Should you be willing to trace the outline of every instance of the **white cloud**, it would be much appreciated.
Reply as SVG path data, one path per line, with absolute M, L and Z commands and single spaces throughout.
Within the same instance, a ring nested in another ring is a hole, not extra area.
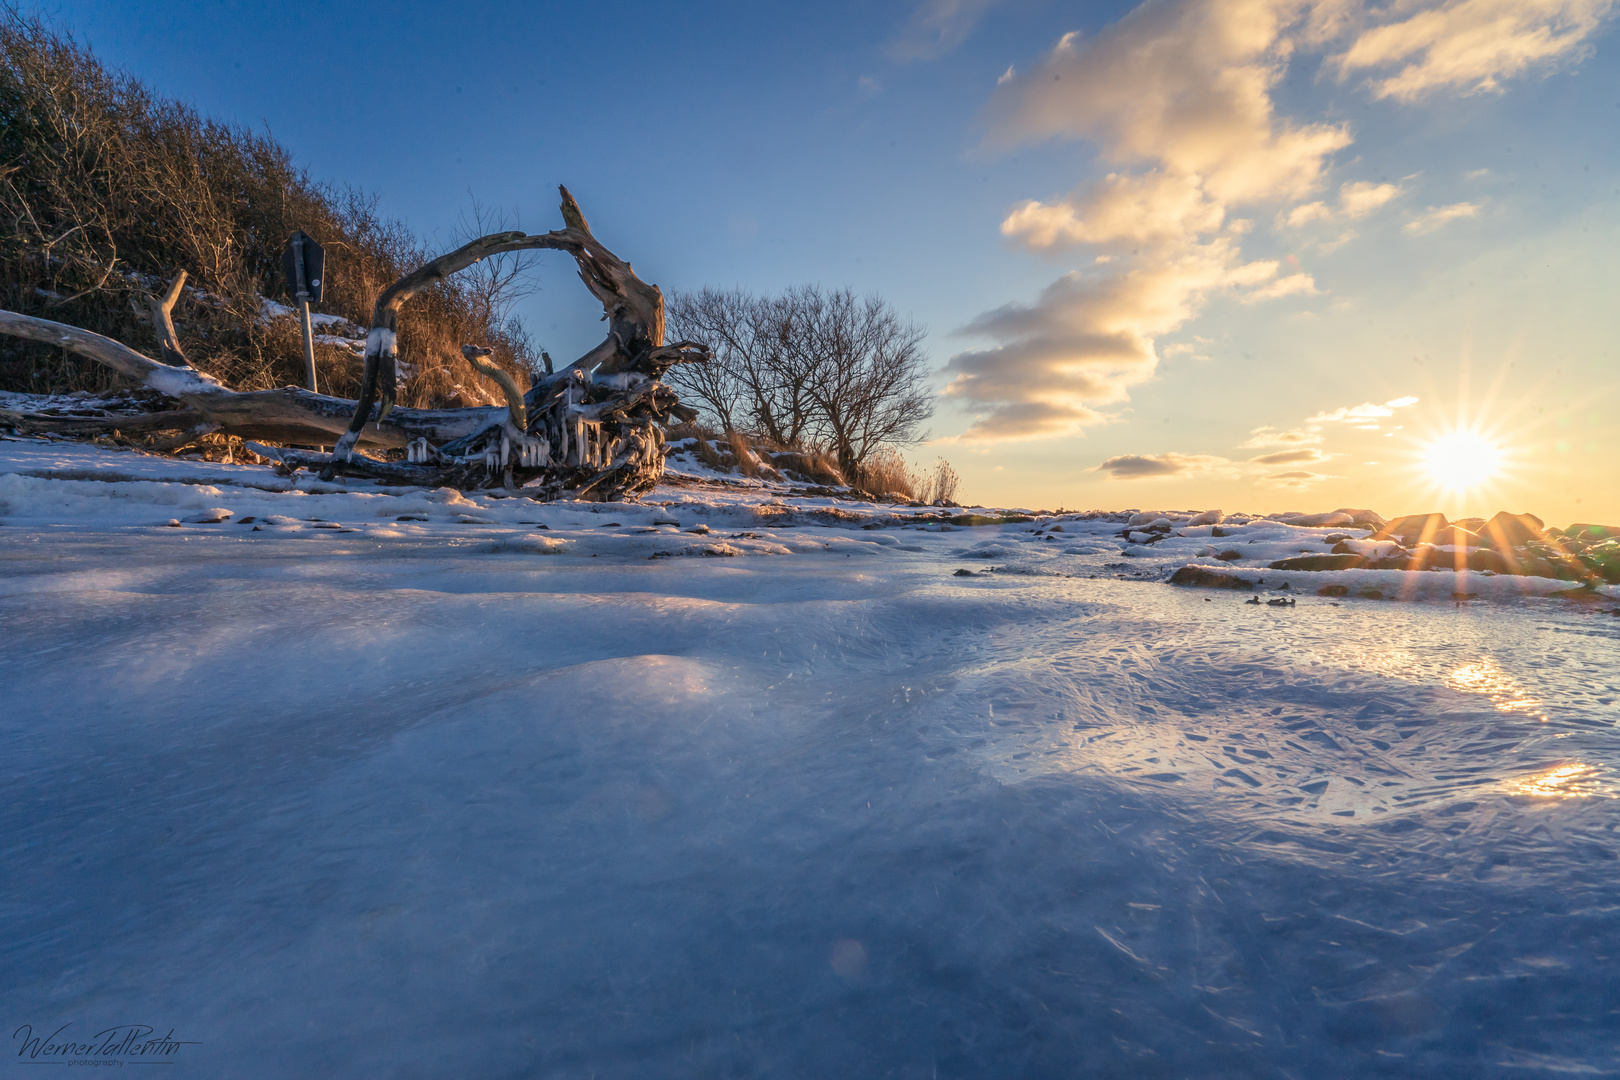
M 1256 289 L 1239 295 L 1240 302 L 1248 304 L 1295 295 L 1320 295 L 1321 291 L 1316 287 L 1313 276 L 1307 273 L 1296 273 L 1278 279 Z
M 1222 237 L 1172 253 L 1164 253 L 1118 272 L 1090 273 L 1070 272 L 1048 286 L 1033 305 L 1009 304 L 978 316 L 960 332 L 991 341 L 992 346 L 959 353 L 944 368 L 953 377 L 944 392 L 980 414 L 964 439 L 1007 439 L 1061 434 L 1082 423 L 1105 419 L 1099 409 L 1126 401 L 1128 388 L 1150 379 L 1158 362 L 1153 339 L 1179 327 L 1194 315 L 1210 292 L 1222 288 L 1251 288 L 1275 277 L 1278 263 L 1267 261 L 1243 263 L 1234 242 Z
M 1581 58 L 1590 53 L 1589 38 L 1614 9 L 1614 0 L 1448 0 L 1430 4 L 1395 3 L 1374 16 L 1393 14 L 1396 19 L 1363 30 L 1336 62 L 1342 73 L 1400 68 L 1389 74 L 1374 77 L 1371 84 L 1376 96 L 1409 101 L 1432 89 L 1451 88 L 1467 93 L 1499 90 L 1501 80 Z
M 1070 273 L 1047 288 L 1033 305 L 1011 304 L 978 317 L 963 332 L 993 343 L 951 358 L 947 393 L 979 414 L 966 438 L 1011 438 L 1058 434 L 1106 417 L 1100 410 L 1125 401 L 1130 387 L 1151 378 L 1158 361 L 1153 339 L 1185 324 L 1218 289 L 1252 301 L 1319 291 L 1308 273 L 1279 278 L 1277 261 L 1245 261 L 1237 243 L 1253 222 L 1227 218 L 1230 206 L 1298 197 L 1318 184 L 1327 156 L 1350 141 L 1342 125 L 1300 125 L 1275 116 L 1270 94 L 1292 49 L 1283 32 L 1301 12 L 1298 0 L 1181 0 L 1141 6 L 1089 43 L 1067 34 L 1034 68 L 1006 79 L 992 97 L 989 144 L 1008 145 L 1054 137 L 1096 140 L 1108 158 L 1140 169 L 1114 172 L 1053 202 L 1028 200 L 1007 213 L 1003 234 L 1037 251 L 1086 245 L 1098 251 L 1093 274 Z
M 1095 140 L 1109 159 L 1122 163 L 1152 163 L 1180 176 L 1198 177 L 1212 198 L 1226 203 L 1305 195 L 1317 184 L 1327 156 L 1351 142 L 1344 125 L 1298 124 L 1275 116 L 1270 92 L 1284 71 L 1291 46 L 1283 32 L 1301 10 L 1296 0 L 1182 0 L 1178 3 L 1144 4 L 1086 44 L 1077 33 L 1066 34 L 1040 64 L 999 88 L 991 102 L 989 143 L 1006 146 L 1055 137 Z
M 1265 480 L 1279 486 L 1301 489 L 1308 487 L 1323 480 L 1336 478 L 1327 474 L 1321 474 L 1306 470 L 1291 470 L 1264 475 Z
M 1301 469 L 1274 471 L 1280 466 L 1299 466 L 1320 464 L 1334 457 L 1314 447 L 1278 451 L 1240 462 L 1214 455 L 1170 453 L 1118 455 L 1105 460 L 1091 470 L 1116 480 L 1172 478 L 1219 473 L 1238 478 L 1247 477 L 1296 485 L 1313 482 L 1327 477 Z
M 1288 214 L 1285 220 L 1286 225 L 1293 228 L 1300 228 L 1318 221 L 1330 221 L 1335 217 L 1334 212 L 1324 201 L 1314 201 L 1294 207 Z
M 1455 220 L 1476 217 L 1480 208 L 1478 204 L 1465 202 L 1439 207 L 1430 207 L 1424 214 L 1404 225 L 1404 231 L 1420 235 L 1434 231 Z
M 992 439 L 1060 434 L 1103 419 L 1157 370 L 1156 338 L 1184 326 L 1222 289 L 1243 302 L 1321 295 L 1314 277 L 1297 268 L 1280 276 L 1278 262 L 1245 259 L 1239 244 L 1254 222 L 1239 210 L 1296 228 L 1332 223 L 1318 249 L 1331 251 L 1356 235 L 1351 226 L 1408 193 L 1407 181 L 1348 181 L 1331 197 L 1320 194 L 1333 155 L 1353 141 L 1348 124 L 1279 115 L 1273 94 L 1297 52 L 1336 50 L 1330 61 L 1342 74 L 1365 73 L 1377 95 L 1408 101 L 1425 89 L 1446 86 L 1469 92 L 1498 87 L 1499 80 L 1581 54 L 1593 30 L 1620 0 L 1394 0 L 1374 9 L 1364 0 L 1148 0 L 1091 38 L 1069 32 L 1027 70 L 1008 67 L 987 105 L 986 146 L 1005 148 L 1050 140 L 1088 140 L 1113 171 L 1056 199 L 1024 201 L 1008 211 L 1000 227 L 1008 239 L 1041 252 L 1087 247 L 1093 269 L 1056 280 L 1033 304 L 1007 304 L 972 321 L 963 331 L 989 343 L 951 358 L 947 393 L 977 415 L 965 438 Z M 918 25 L 969 26 L 985 8 L 984 2 L 940 0 L 917 9 Z M 1480 211 L 1476 202 L 1431 208 L 1405 227 L 1419 234 Z M 1374 427 L 1387 413 L 1345 421 Z
M 997 0 L 922 0 L 913 11 L 906 25 L 889 48 L 890 56 L 899 61 L 931 60 L 947 55 L 963 43 Z
M 1290 228 L 1300 228 L 1316 222 L 1364 218 L 1405 192 L 1399 185 L 1382 182 L 1356 181 L 1343 184 L 1340 188 L 1339 208 L 1335 210 L 1320 200 L 1295 206 L 1282 220 Z
M 857 80 L 856 84 L 858 92 L 865 96 L 874 96 L 882 92 L 882 85 L 879 79 L 874 76 L 862 75 Z
M 1365 19 L 1365 0 L 1315 0 L 1309 6 L 1302 38 L 1305 43 L 1318 47 L 1325 46 L 1359 26 Z
M 1210 455 L 1191 455 L 1176 453 L 1122 455 L 1108 459 L 1091 470 L 1103 472 L 1111 479 L 1147 479 L 1197 475 L 1217 472 L 1235 479 L 1249 479 L 1284 487 L 1305 488 L 1336 476 L 1311 470 L 1342 455 L 1322 449 L 1324 424 L 1349 424 L 1358 429 L 1378 429 L 1380 422 L 1419 402 L 1415 396 L 1404 396 L 1381 403 L 1368 402 L 1321 412 L 1307 419 L 1303 428 L 1283 430 L 1267 425 L 1251 429 L 1249 439 L 1237 448 L 1269 451 L 1241 461 Z
M 1352 229 L 1347 229 L 1338 236 L 1332 240 L 1320 241 L 1315 244 L 1316 249 L 1324 254 L 1329 254 L 1353 240 L 1358 234 Z
M 1393 416 L 1396 410 L 1415 405 L 1420 400 L 1413 396 L 1403 396 L 1381 404 L 1368 402 L 1359 405 L 1321 412 L 1307 419 L 1306 424 L 1351 423 L 1363 428 L 1370 424 L 1371 429 L 1377 429 L 1376 421 Z
M 1226 211 L 1204 193 L 1197 178 L 1155 170 L 1135 175 L 1115 173 L 1053 205 L 1030 200 L 1015 208 L 1001 224 L 1002 233 L 1039 250 L 1083 244 L 1119 249 L 1184 244 L 1189 235 L 1214 232 L 1221 227 Z
M 1327 460 L 1332 456 L 1315 447 L 1305 447 L 1301 448 L 1277 451 L 1272 453 L 1258 456 L 1249 460 L 1250 464 L 1268 467 L 1287 465 L 1314 464 Z
M 1403 189 L 1396 184 L 1361 181 L 1343 184 L 1340 189 L 1341 205 L 1344 216 L 1354 219 L 1365 217 L 1403 193 Z

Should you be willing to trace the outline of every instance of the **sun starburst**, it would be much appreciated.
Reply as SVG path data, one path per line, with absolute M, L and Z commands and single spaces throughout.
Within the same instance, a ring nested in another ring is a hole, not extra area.
M 1406 456 L 1411 465 L 1408 482 L 1415 491 L 1423 491 L 1449 513 L 1477 512 L 1487 514 L 1501 507 L 1493 505 L 1519 483 L 1524 463 L 1516 448 L 1521 440 L 1510 436 L 1502 426 L 1490 424 L 1477 418 L 1460 415 L 1449 424 L 1412 432 L 1414 437 Z
M 1501 476 L 1505 454 L 1502 446 L 1487 434 L 1477 430 L 1456 429 L 1439 435 L 1422 446 L 1420 452 L 1423 467 L 1432 483 L 1445 494 L 1465 497 L 1483 488 Z

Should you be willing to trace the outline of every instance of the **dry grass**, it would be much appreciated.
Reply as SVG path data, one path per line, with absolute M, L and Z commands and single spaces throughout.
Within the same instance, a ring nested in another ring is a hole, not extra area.
M 91 329 L 150 354 L 155 350 L 151 324 L 132 308 L 184 268 L 190 284 L 174 315 L 182 346 L 194 365 L 243 391 L 303 382 L 302 337 L 293 318 L 265 319 L 259 297 L 286 299 L 279 256 L 290 233 L 301 228 L 321 242 L 327 251 L 325 298 L 315 309 L 366 327 L 377 293 L 428 256 L 405 226 L 378 216 L 375 200 L 360 192 L 317 184 L 267 135 L 208 119 L 183 104 L 159 97 L 137 80 L 103 67 L 88 48 L 34 17 L 0 6 L 0 285 L 0 307 Z M 463 343 L 487 345 L 507 370 L 525 374 L 533 357 L 521 329 L 503 324 L 472 283 L 453 278 L 415 296 L 400 317 L 400 358 L 417 372 L 401 389 L 401 403 L 429 406 L 498 401 L 497 390 L 465 364 L 458 350 Z M 107 388 L 113 381 L 103 368 L 47 346 L 6 337 L 0 341 L 0 388 L 41 392 Z M 316 346 L 324 390 L 353 395 L 360 368 L 343 349 Z
M 717 450 L 710 442 L 708 438 L 697 436 L 694 453 L 700 462 L 712 470 L 723 472 L 729 472 L 736 463 L 736 459 L 729 454 Z
M 791 480 L 825 486 L 841 487 L 847 484 L 830 451 L 818 448 L 784 449 L 775 447 L 765 438 L 736 431 L 721 433 L 700 423 L 671 425 L 666 431 L 667 440 L 672 443 L 687 439 L 695 439 L 694 455 L 708 467 L 723 472 L 737 471 L 743 475 L 775 480 Z
M 812 483 L 827 486 L 844 486 L 846 482 L 831 454 L 821 450 L 810 450 L 777 452 L 771 456 L 775 467 Z
M 665 427 L 665 437 L 667 443 L 673 443 L 692 438 L 709 438 L 713 435 L 701 423 L 673 423 Z
M 869 456 L 859 473 L 860 487 L 879 499 L 898 501 L 915 501 L 919 480 L 900 453 L 891 447 L 884 447 Z
M 929 504 L 955 505 L 955 498 L 959 484 L 959 477 L 955 470 L 944 458 L 939 457 L 932 475 L 925 477 L 917 494 L 919 500 Z
M 760 464 L 752 450 L 746 437 L 740 432 L 734 429 L 726 433 L 725 439 L 735 461 L 737 470 L 745 477 L 758 478 L 761 473 Z
M 941 456 L 931 473 L 912 468 L 894 448 L 884 448 L 872 456 L 862 471 L 860 486 L 878 498 L 909 502 L 920 505 L 954 505 L 959 479 L 954 469 Z

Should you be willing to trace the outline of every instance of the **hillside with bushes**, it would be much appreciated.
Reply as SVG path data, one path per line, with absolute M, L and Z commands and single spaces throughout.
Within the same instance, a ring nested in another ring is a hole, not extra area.
M 8 9 L 0 14 L 0 219 L 7 225 L 0 246 L 0 307 L 92 330 L 153 355 L 155 340 L 146 302 L 182 269 L 189 283 L 174 315 L 181 343 L 192 364 L 239 391 L 303 383 L 302 338 L 280 270 L 281 251 L 295 229 L 317 238 L 328 252 L 325 297 L 314 307 L 322 391 L 353 397 L 361 371 L 358 347 L 378 292 L 429 256 L 405 224 L 380 216 L 376 199 L 355 188 L 318 182 L 270 135 L 208 117 L 101 63 L 86 46 L 44 21 Z M 472 371 L 458 353 L 465 342 L 493 348 L 495 361 L 515 374 L 531 370 L 535 351 L 509 310 L 511 266 L 438 283 L 416 297 L 400 319 L 400 354 L 409 374 L 400 391 L 401 403 L 432 407 L 500 401 L 495 385 Z M 46 345 L 0 337 L 0 390 L 40 393 L 108 388 L 116 379 L 103 368 Z

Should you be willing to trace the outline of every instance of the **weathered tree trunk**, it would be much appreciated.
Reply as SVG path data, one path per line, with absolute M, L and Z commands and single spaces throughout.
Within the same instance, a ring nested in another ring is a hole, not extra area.
M 166 363 L 159 363 L 109 338 L 63 324 L 0 310 L 0 332 L 53 344 L 83 355 L 184 404 L 172 414 L 149 414 L 140 421 L 149 431 L 169 417 L 193 436 L 218 431 L 263 443 L 336 444 L 331 456 L 255 446 L 290 468 L 319 466 L 327 479 L 349 472 L 403 482 L 458 486 L 525 485 L 542 497 L 617 498 L 646 491 L 663 475 L 663 423 L 696 418 L 660 380 L 671 365 L 707 361 L 708 347 L 688 341 L 665 346 L 663 295 L 595 239 L 572 196 L 561 188 L 564 229 L 532 236 L 513 231 L 482 237 L 409 273 L 379 295 L 366 345 L 362 389 L 357 403 L 291 388 L 237 394 L 188 365 L 180 351 L 169 314 L 185 280 L 183 271 L 152 311 Z M 462 350 L 472 366 L 496 379 L 507 398 L 507 407 L 442 410 L 395 409 L 398 312 L 407 300 L 425 287 L 494 254 L 536 248 L 563 250 L 575 257 L 582 281 L 602 304 L 609 331 L 605 341 L 569 366 L 542 377 L 523 395 L 512 378 L 487 360 L 490 351 L 469 344 Z M 407 450 L 407 463 L 380 462 L 356 454 L 359 444 Z M 19 414 L 13 423 L 48 428 L 51 418 Z
M 145 413 L 123 413 L 94 416 L 31 413 L 0 408 L 0 425 L 12 427 L 21 433 L 47 432 L 66 435 L 95 436 L 114 433 L 135 434 L 171 430 L 187 431 L 203 423 L 204 415 L 194 410 L 184 409 Z

